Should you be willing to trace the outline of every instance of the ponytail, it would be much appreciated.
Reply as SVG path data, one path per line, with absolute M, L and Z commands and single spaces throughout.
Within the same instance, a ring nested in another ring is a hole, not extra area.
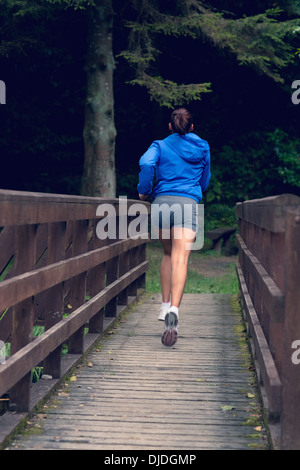
M 171 115 L 171 124 L 173 132 L 175 132 L 181 135 L 183 135 L 187 134 L 190 130 L 193 123 L 192 115 L 190 113 L 187 109 L 183 108 L 178 108 L 173 111 Z

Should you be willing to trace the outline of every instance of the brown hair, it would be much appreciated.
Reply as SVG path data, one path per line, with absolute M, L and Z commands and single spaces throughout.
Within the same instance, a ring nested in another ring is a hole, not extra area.
M 181 135 L 183 135 L 187 134 L 190 130 L 193 123 L 193 119 L 191 113 L 185 108 L 178 108 L 173 111 L 171 115 L 171 124 L 173 132 L 175 132 Z

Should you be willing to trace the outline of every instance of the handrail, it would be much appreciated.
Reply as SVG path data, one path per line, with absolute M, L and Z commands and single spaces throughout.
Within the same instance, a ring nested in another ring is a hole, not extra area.
M 239 223 L 239 233 L 236 237 L 239 250 L 239 260 L 237 267 L 241 296 L 259 372 L 260 384 L 264 392 L 269 421 L 280 436 L 274 436 L 274 444 L 277 449 L 300 449 L 300 394 L 299 390 L 300 376 L 300 355 L 297 351 L 298 340 L 300 345 L 300 291 L 299 287 L 300 271 L 300 198 L 295 195 L 284 194 L 266 198 L 242 202 L 235 205 Z
M 148 266 L 145 249 L 149 234 L 141 233 L 122 239 L 111 239 L 105 232 L 101 240 L 97 235 L 97 223 L 106 216 L 97 216 L 97 208 L 103 204 L 112 206 L 116 226 L 126 223 L 125 232 L 134 216 L 124 217 L 124 207 L 122 207 L 122 223 L 119 214 L 120 199 L 98 198 L 75 196 L 0 190 L 0 273 L 3 278 L 0 284 L 0 341 L 11 343 L 11 354 L 0 362 L 0 397 L 8 392 L 11 407 L 19 413 L 28 412 L 33 405 L 30 375 L 33 368 L 42 364 L 44 374 L 56 379 L 62 378 L 65 368 L 62 357 L 62 345 L 68 343 L 68 357 L 82 355 L 88 345 L 103 333 L 104 323 L 108 318 L 114 319 L 121 308 L 138 295 L 138 288 L 145 286 L 145 276 Z M 39 337 L 33 337 L 33 325 L 43 326 L 44 331 Z M 126 200 L 126 208 L 135 207 L 137 200 Z M 150 205 L 139 201 L 140 206 L 148 215 Z

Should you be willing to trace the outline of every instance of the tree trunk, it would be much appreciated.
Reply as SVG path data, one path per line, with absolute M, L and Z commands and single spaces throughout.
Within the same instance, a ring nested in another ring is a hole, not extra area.
M 83 136 L 84 137 L 85 157 L 81 194 L 89 196 L 116 197 L 115 154 L 115 143 L 116 131 L 114 121 L 113 72 L 115 65 L 112 47 L 112 38 L 113 16 L 112 0 L 95 0 L 95 7 L 91 8 L 89 15 L 89 26 L 87 60 L 86 70 L 87 74 L 87 93 L 85 109 L 85 120 Z

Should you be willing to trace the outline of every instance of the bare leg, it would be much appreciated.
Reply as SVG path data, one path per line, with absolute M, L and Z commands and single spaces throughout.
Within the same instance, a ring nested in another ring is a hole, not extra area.
M 161 275 L 161 283 L 163 295 L 168 300 L 171 292 L 171 309 L 165 314 L 165 328 L 161 337 L 161 342 L 166 346 L 171 347 L 176 343 L 178 335 L 178 309 L 180 305 L 183 294 L 187 276 L 187 265 L 192 243 L 195 237 L 195 232 L 189 229 L 175 227 L 171 229 L 171 240 L 160 239 L 164 249 L 164 254 L 162 262 Z
M 193 243 L 195 236 L 195 232 L 190 229 L 176 227 L 171 230 L 172 238 L 172 243 L 171 262 L 172 270 L 171 293 L 171 305 L 179 308 L 182 298 L 185 286 L 187 275 L 187 269 L 188 261 L 191 249 L 191 244 Z
M 172 272 L 171 259 L 172 241 L 170 238 L 162 239 L 162 230 L 160 230 L 160 241 L 163 247 L 164 252 L 161 264 L 160 275 L 161 286 L 162 294 L 162 302 L 166 303 L 170 301 L 171 293 L 171 284 Z
M 160 241 L 163 247 L 164 252 L 161 267 L 161 278 L 162 300 L 164 302 L 169 302 L 171 296 L 171 305 L 174 306 L 179 307 L 184 290 L 187 274 L 187 266 L 190 253 L 190 245 L 194 242 L 195 232 L 190 229 L 176 227 L 171 229 L 171 238 L 167 239 L 162 238 L 162 232 L 160 229 Z

